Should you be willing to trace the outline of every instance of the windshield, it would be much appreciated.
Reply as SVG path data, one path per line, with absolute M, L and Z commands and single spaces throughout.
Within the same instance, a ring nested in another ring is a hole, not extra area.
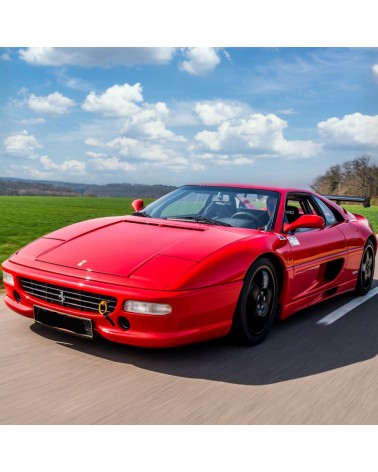
M 139 215 L 174 220 L 181 220 L 253 229 L 270 229 L 274 221 L 279 197 L 278 192 L 256 189 L 246 189 L 234 187 L 196 186 L 184 186 L 162 197 L 146 207 Z

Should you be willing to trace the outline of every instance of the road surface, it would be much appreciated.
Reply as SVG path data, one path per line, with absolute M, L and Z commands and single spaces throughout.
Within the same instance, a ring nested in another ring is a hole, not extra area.
M 86 424 L 135 425 L 198 424 L 256 425 L 267 424 L 378 424 L 378 280 L 373 285 L 376 295 L 330 324 L 320 322 L 328 315 L 354 299 L 351 295 L 342 296 L 297 314 L 285 321 L 277 323 L 268 337 L 261 345 L 250 348 L 236 346 L 226 339 L 167 350 L 146 350 L 114 344 L 101 340 L 89 341 L 57 332 L 35 324 L 30 320 L 11 312 L 6 307 L 0 293 L 0 425 L 17 424 Z

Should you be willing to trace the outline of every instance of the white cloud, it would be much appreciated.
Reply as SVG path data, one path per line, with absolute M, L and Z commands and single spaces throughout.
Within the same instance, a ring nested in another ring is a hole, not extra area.
M 182 136 L 178 136 L 166 128 L 166 122 L 169 116 L 169 111 L 165 103 L 160 102 L 153 104 L 143 103 L 141 107 L 129 118 L 124 121 L 124 125 L 121 132 L 131 134 L 152 140 L 160 140 L 164 141 L 168 140 L 180 142 L 184 142 L 185 140 Z
M 76 174 L 74 175 L 81 174 L 85 174 L 86 167 L 85 163 L 77 160 L 67 160 L 59 164 L 56 163 L 47 156 L 41 156 L 40 161 L 44 169 L 49 170 L 54 170 L 70 174 L 71 173 Z
M 176 157 L 178 158 L 173 158 L 168 161 L 164 162 L 143 163 L 143 167 L 160 169 L 161 170 L 163 169 L 167 171 L 172 172 L 178 173 L 187 171 L 191 169 L 195 170 L 193 165 L 189 167 L 189 163 L 187 159 L 182 157 Z
M 144 107 L 140 109 L 136 115 L 133 115 L 131 123 L 136 125 L 140 124 L 144 124 L 151 121 L 164 121 L 169 116 L 169 111 L 165 103 L 161 102 L 157 102 L 156 104 L 144 104 L 143 103 Z
M 19 157 L 34 158 L 36 157 L 36 150 L 43 147 L 33 135 L 29 135 L 27 131 L 25 130 L 10 136 L 4 139 L 4 143 L 5 151 L 8 153 Z
M 204 165 L 202 164 L 196 163 L 192 163 L 191 167 L 193 171 L 198 172 L 202 172 L 206 169 Z
M 174 172 L 182 172 L 191 168 L 196 171 L 202 169 L 202 165 L 197 166 L 197 162 L 191 162 L 179 152 L 172 148 L 161 143 L 140 140 L 124 136 L 120 136 L 108 142 L 102 147 L 103 153 L 99 153 L 91 151 L 86 152 L 86 156 L 90 158 L 88 165 L 94 169 L 110 172 L 122 171 L 129 172 L 150 168 L 163 169 Z
M 151 121 L 144 124 L 141 128 L 146 135 L 147 136 L 152 139 L 175 140 L 181 140 L 185 138 L 176 137 L 174 133 L 166 128 L 165 124 L 160 120 L 155 121 Z
M 89 151 L 84 154 L 87 156 L 87 157 L 95 159 L 96 158 L 102 158 L 106 157 L 106 154 L 93 152 L 94 151 Z
M 213 69 L 220 63 L 220 59 L 216 48 L 202 47 L 195 47 L 184 50 L 184 54 L 187 59 L 180 64 L 180 69 L 189 73 L 193 75 L 200 75 L 205 74 Z
M 180 127 L 196 126 L 200 123 L 197 115 L 194 110 L 196 102 L 190 101 L 173 101 L 171 107 L 172 111 L 169 116 L 167 121 L 172 125 Z
M 120 161 L 117 157 L 114 156 L 110 158 L 106 158 L 99 155 L 95 157 L 91 162 L 97 170 L 112 171 L 116 171 L 120 170 L 128 172 L 133 171 L 137 168 L 135 166 L 127 162 Z
M 103 152 L 98 152 L 88 151 L 84 154 L 91 159 L 101 158 L 106 157 L 106 154 L 101 153 Z
M 3 53 L 2 54 L 0 57 L 0 59 L 6 61 L 10 61 L 11 59 L 10 53 L 8 51 Z
M 142 169 L 152 168 L 174 172 L 183 172 L 191 167 L 194 171 L 203 170 L 204 166 L 195 164 L 189 165 L 188 159 L 176 154 L 171 150 L 165 151 L 158 145 L 150 145 L 127 138 L 118 138 L 107 144 L 112 153 L 118 154 L 118 156 L 107 157 L 102 154 L 90 153 L 85 154 L 92 159 L 89 165 L 95 169 L 108 172 L 122 171 L 127 172 L 133 172 Z M 124 160 L 125 158 L 133 161 Z
M 254 159 L 238 154 L 235 155 L 214 153 L 201 153 L 203 154 L 198 154 L 192 157 L 201 160 L 204 162 L 208 161 L 211 165 L 224 166 L 228 165 L 237 166 L 247 165 L 250 166 L 254 165 L 255 161 Z
M 261 157 L 307 158 L 315 156 L 321 150 L 321 145 L 310 141 L 301 141 L 297 140 L 289 141 L 284 138 L 283 131 L 287 126 L 287 122 L 273 114 L 264 115 L 260 114 L 253 114 L 246 118 L 228 121 L 224 121 L 218 128 L 217 131 L 211 131 L 205 130 L 199 133 L 194 137 L 200 146 L 213 152 L 220 151 L 235 155 L 240 154 Z
M 178 136 L 174 133 L 166 128 L 166 122 L 169 116 L 169 110 L 165 103 L 159 102 L 152 104 L 143 102 L 142 87 L 140 83 L 132 85 L 126 83 L 122 85 L 115 85 L 109 88 L 103 93 L 98 95 L 92 92 L 87 96 L 82 106 L 83 109 L 90 112 L 96 112 L 106 116 L 124 119 L 121 132 L 133 137 L 139 137 L 143 139 L 168 141 L 167 140 L 182 142 L 186 140 L 182 136 Z
M 19 123 L 23 125 L 35 125 L 45 123 L 45 119 L 43 118 L 32 118 L 30 119 L 24 119 L 17 121 Z
M 254 164 L 255 161 L 253 159 L 245 157 L 246 156 L 238 156 L 240 157 L 235 157 L 234 161 L 232 162 L 236 165 L 250 165 Z
M 47 156 L 40 156 L 40 161 L 44 168 L 47 169 L 58 169 L 58 166 Z
M 351 145 L 378 146 L 378 115 L 373 116 L 363 115 L 360 113 L 355 113 L 350 115 L 346 115 L 341 119 L 334 117 L 322 122 L 318 123 L 318 129 L 322 138 L 331 144 L 344 145 Z
M 202 123 L 206 125 L 220 125 L 223 121 L 233 119 L 244 114 L 249 110 L 247 104 L 237 103 L 226 103 L 217 101 L 219 102 L 199 102 L 195 104 L 194 110 L 197 115 Z
M 54 177 L 60 178 L 58 177 L 61 177 L 53 173 L 55 172 L 46 171 L 42 171 L 34 167 L 30 166 L 22 166 L 19 168 L 15 169 L 13 174 L 11 175 L 16 175 L 14 176 L 20 175 L 20 170 L 22 171 L 22 175 L 29 178 L 40 180 L 54 179 Z
M 170 63 L 177 49 L 168 47 L 161 48 L 157 47 L 150 48 L 146 47 L 113 48 L 111 47 L 105 48 L 86 48 L 74 47 L 62 48 L 40 47 L 19 49 L 19 54 L 22 60 L 33 65 L 55 66 L 70 65 L 85 67 L 110 67 L 119 65 L 124 66 L 131 66 L 141 64 L 153 64 L 157 65 Z
M 126 83 L 122 85 L 115 85 L 107 89 L 103 94 L 99 95 L 92 91 L 86 98 L 82 106 L 83 109 L 90 112 L 97 112 L 106 116 L 121 117 L 126 117 L 131 116 L 139 110 L 139 108 L 136 104 L 143 101 L 142 90 L 140 83 L 137 83 L 132 86 Z
M 224 55 L 229 62 L 232 63 L 231 55 L 224 49 L 223 52 Z
M 72 76 L 68 72 L 66 67 L 56 69 L 54 74 L 59 84 L 70 89 L 79 91 L 86 92 L 91 88 L 90 84 L 88 81 L 78 77 Z
M 206 168 L 203 164 L 179 155 L 171 153 L 169 159 L 162 161 L 152 162 L 154 161 L 145 161 L 140 164 L 140 169 L 157 169 L 161 171 L 165 171 L 177 173 L 192 172 L 203 172 Z
M 101 147 L 105 146 L 104 145 L 104 143 L 102 143 L 99 139 L 91 137 L 89 137 L 85 139 L 84 143 L 90 146 Z
M 378 81 L 378 64 L 374 64 L 376 65 L 373 65 L 372 70 L 373 76 L 376 81 Z
M 147 143 L 132 138 L 124 137 L 119 137 L 107 143 L 107 145 L 112 151 L 116 152 L 121 156 L 133 159 L 137 159 L 143 161 L 165 161 L 170 159 L 173 155 L 171 150 L 158 144 Z
M 68 113 L 71 107 L 75 105 L 74 101 L 64 96 L 58 92 L 56 92 L 44 97 L 39 97 L 32 94 L 28 97 L 27 102 L 28 107 L 33 111 L 37 113 L 43 114 L 60 115 Z
M 76 174 L 84 174 L 86 166 L 85 163 L 77 160 L 68 160 L 63 162 L 63 163 L 59 165 L 59 169 L 63 171 L 64 172 L 72 172 Z
M 200 132 L 195 136 L 195 138 L 203 147 L 207 148 L 212 151 L 217 151 L 221 149 L 222 145 L 222 139 L 218 132 L 217 132 L 205 130 Z

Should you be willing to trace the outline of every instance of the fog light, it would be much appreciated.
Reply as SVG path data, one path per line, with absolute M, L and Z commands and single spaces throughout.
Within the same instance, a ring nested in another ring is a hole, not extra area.
M 169 315 L 172 311 L 172 307 L 168 304 L 152 303 L 140 301 L 127 300 L 124 305 L 124 310 L 128 312 L 143 314 L 158 315 Z
M 121 328 L 127 331 L 128 330 L 130 329 L 130 323 L 128 319 L 122 316 L 121 315 L 118 319 L 118 322 Z
M 3 272 L 3 281 L 9 285 L 14 286 L 14 279 L 13 275 L 4 271 Z

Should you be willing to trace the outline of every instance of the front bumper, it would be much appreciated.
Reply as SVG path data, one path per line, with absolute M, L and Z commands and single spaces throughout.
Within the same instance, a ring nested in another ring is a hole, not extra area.
M 4 270 L 14 275 L 14 286 L 4 284 L 6 289 L 5 302 L 10 309 L 26 317 L 34 318 L 34 307 L 37 306 L 55 312 L 72 316 L 83 317 L 92 320 L 93 331 L 104 338 L 116 342 L 135 346 L 156 348 L 170 347 L 198 342 L 224 336 L 230 331 L 233 316 L 242 286 L 242 281 L 187 291 L 177 291 L 173 292 L 133 288 L 125 285 L 125 278 L 118 285 L 95 281 L 85 281 L 61 274 L 47 274 L 43 271 L 15 265 L 6 261 L 3 265 Z M 106 316 L 98 312 L 97 313 L 77 310 L 56 302 L 51 303 L 25 292 L 20 283 L 20 277 L 27 277 L 40 282 L 55 283 L 62 287 L 96 293 L 104 293 L 117 299 L 114 311 Z M 124 310 L 125 300 L 139 300 L 148 302 L 168 304 L 172 306 L 172 313 L 161 316 L 131 313 Z

